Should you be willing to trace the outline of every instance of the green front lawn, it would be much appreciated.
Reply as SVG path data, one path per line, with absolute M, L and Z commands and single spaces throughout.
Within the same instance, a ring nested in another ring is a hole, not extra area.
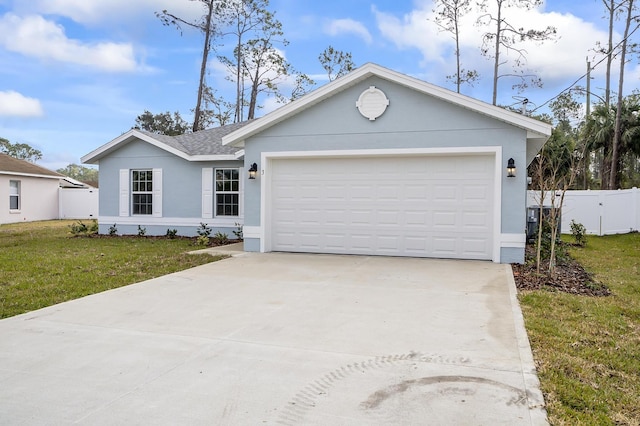
M 589 297 L 542 290 L 521 292 L 520 300 L 544 395 L 551 425 L 640 425 L 640 233 L 622 235 L 599 237 L 589 236 L 586 248 L 571 248 L 570 254 L 595 276 L 596 280 L 608 286 L 613 294 L 607 297 Z
M 0 318 L 4 318 L 106 290 L 123 286 L 218 260 L 222 258 L 208 255 L 190 255 L 185 252 L 197 249 L 189 239 L 148 238 L 128 237 L 110 237 L 92 238 L 71 236 L 69 227 L 75 221 L 48 221 L 40 222 L 0 225 Z

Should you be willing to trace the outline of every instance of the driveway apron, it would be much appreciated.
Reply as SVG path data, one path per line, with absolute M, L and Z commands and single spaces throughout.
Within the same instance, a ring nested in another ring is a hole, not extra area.
M 123 424 L 188 425 L 546 425 L 545 411 L 509 265 L 486 262 L 406 258 L 270 253 L 247 253 L 207 265 L 65 303 L 0 321 L 0 424 L 24 425 L 57 424 L 105 425 Z

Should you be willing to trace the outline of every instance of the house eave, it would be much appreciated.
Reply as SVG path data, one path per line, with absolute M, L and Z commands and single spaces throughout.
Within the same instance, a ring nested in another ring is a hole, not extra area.
M 57 180 L 62 179 L 62 176 L 57 176 L 40 174 L 24 173 L 18 172 L 4 171 L 0 171 L 0 175 L 18 176 L 25 177 L 32 177 L 39 178 L 52 179 Z
M 106 144 L 87 154 L 81 158 L 81 162 L 87 164 L 98 164 L 100 159 L 124 145 L 131 142 L 136 139 L 141 140 L 177 156 L 186 160 L 189 160 L 189 155 L 184 152 L 169 146 L 136 129 L 132 129 L 127 132 L 114 139 Z
M 238 153 L 232 154 L 191 155 L 170 146 L 146 134 L 141 132 L 136 129 L 132 129 L 93 151 L 80 158 L 81 162 L 87 164 L 98 164 L 100 159 L 123 146 L 137 139 L 141 140 L 187 161 L 194 162 L 221 161 L 239 160 Z
M 236 155 L 233 154 L 229 155 L 204 155 L 190 156 L 186 159 L 189 161 L 198 162 L 221 161 L 236 161 L 239 159 Z

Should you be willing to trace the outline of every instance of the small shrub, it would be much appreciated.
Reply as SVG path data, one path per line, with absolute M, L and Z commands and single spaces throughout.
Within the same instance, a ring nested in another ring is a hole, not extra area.
M 139 224 L 138 226 L 138 230 L 137 235 L 140 237 L 142 237 L 146 235 L 146 227 L 141 227 Z
M 570 225 L 572 234 L 576 245 L 583 247 L 586 245 L 586 228 L 580 223 L 575 222 L 572 218 Z
M 208 236 L 200 235 L 199 235 L 196 240 L 195 244 L 198 246 L 208 246 L 210 240 Z
M 108 235 L 113 236 L 117 236 L 118 234 L 118 230 L 116 224 L 111 225 L 108 230 Z
M 237 229 L 233 231 L 234 236 L 239 240 L 242 240 L 243 238 L 243 225 L 240 223 L 235 223 L 236 228 Z
M 98 226 L 97 221 L 93 220 L 90 225 L 85 225 L 80 219 L 76 222 L 69 226 L 71 234 L 76 235 L 89 235 L 98 233 Z
M 227 234 L 219 232 L 217 232 L 212 238 L 214 244 L 217 245 L 223 245 L 228 244 L 229 240 Z
M 69 226 L 71 234 L 76 235 L 84 235 L 88 232 L 88 228 L 82 221 L 78 221 Z
M 177 235 L 177 229 L 167 229 L 166 236 L 167 238 L 171 239 L 175 239 Z
M 548 221 L 543 221 L 542 227 L 541 250 L 541 258 L 544 260 L 549 260 L 551 252 L 551 227 Z M 555 245 L 555 252 L 557 264 L 563 264 L 569 259 L 569 255 L 566 248 L 558 238 Z M 537 246 L 537 238 L 536 240 L 536 248 Z
M 206 223 L 201 222 L 199 227 L 197 229 L 197 234 L 202 237 L 210 237 L 212 230 Z

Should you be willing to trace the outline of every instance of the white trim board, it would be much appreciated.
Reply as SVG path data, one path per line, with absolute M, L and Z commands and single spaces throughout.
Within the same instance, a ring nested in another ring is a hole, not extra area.
M 267 226 L 271 221 L 271 195 L 269 191 L 271 187 L 271 160 L 294 158 L 331 158 L 355 156 L 362 157 L 389 156 L 424 155 L 435 156 L 470 155 L 492 155 L 494 159 L 494 176 L 493 235 L 492 262 L 500 263 L 502 207 L 502 146 L 485 146 L 483 147 L 458 147 L 448 148 L 444 147 L 434 148 L 345 150 L 307 151 L 261 152 L 261 186 L 260 215 L 261 225 L 252 230 L 256 236 L 259 229 L 260 246 L 260 252 L 271 251 L 271 231 Z
M 500 247 L 505 248 L 524 248 L 526 244 L 526 233 L 503 233 L 499 236 L 501 237 L 500 243 Z
M 243 224 L 244 218 L 240 216 L 227 218 L 187 218 L 165 217 L 154 217 L 150 215 L 138 215 L 134 216 L 99 216 L 97 221 L 101 224 L 110 225 L 110 224 L 123 225 L 176 226 L 200 226 L 200 223 L 205 223 L 210 227 L 237 227 L 237 223 Z

